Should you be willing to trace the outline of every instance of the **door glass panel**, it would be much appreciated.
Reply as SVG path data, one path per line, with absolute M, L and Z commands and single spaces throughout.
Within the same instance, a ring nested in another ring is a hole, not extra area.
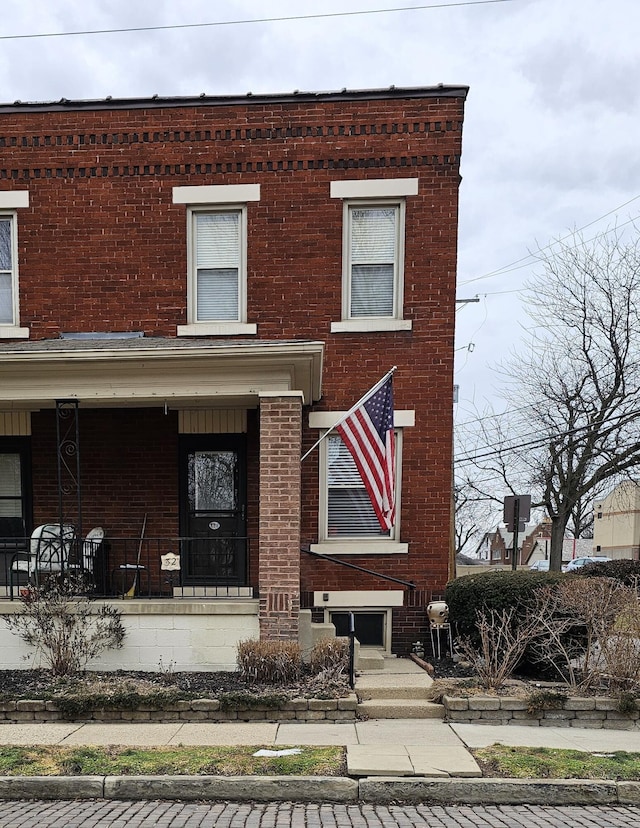
M 22 491 L 21 468 L 21 459 L 19 453 L 0 453 L 0 517 L 20 517 L 22 513 Z
M 237 507 L 237 453 L 232 451 L 196 451 L 189 454 L 188 461 L 188 486 L 189 508 L 191 512 L 212 511 L 234 511 Z

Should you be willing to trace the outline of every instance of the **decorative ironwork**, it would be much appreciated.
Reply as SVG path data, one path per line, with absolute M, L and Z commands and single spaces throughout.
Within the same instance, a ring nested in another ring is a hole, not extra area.
M 80 471 L 79 405 L 77 398 L 68 400 L 56 400 L 57 469 L 58 481 L 58 519 L 61 526 L 67 523 L 75 524 L 76 529 L 76 537 L 82 538 L 82 505 Z

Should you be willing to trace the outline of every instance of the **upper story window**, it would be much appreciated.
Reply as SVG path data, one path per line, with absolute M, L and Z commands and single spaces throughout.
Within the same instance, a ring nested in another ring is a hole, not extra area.
M 260 199 L 260 185 L 211 185 L 213 186 L 177 187 L 173 189 L 173 202 L 187 205 L 187 302 L 188 324 L 178 326 L 177 335 L 212 335 L 255 334 L 258 326 L 247 322 L 247 203 Z
M 191 257 L 190 278 L 192 304 L 190 308 L 193 322 L 228 321 L 245 321 L 246 315 L 246 208 L 229 210 L 201 211 L 191 211 L 191 230 L 190 237 Z
M 348 318 L 397 318 L 401 296 L 399 275 L 402 271 L 402 240 L 400 231 L 404 226 L 404 202 L 365 206 L 359 203 L 347 203 L 345 213 L 346 233 L 347 237 L 344 249 L 345 259 L 345 305 L 342 315 Z
M 418 193 L 418 179 L 374 179 L 331 182 L 331 197 L 343 199 L 343 267 L 342 320 L 331 324 L 331 332 L 411 330 L 411 320 L 403 319 L 404 273 L 404 254 L 406 198 Z
M 0 216 L 0 324 L 15 325 L 15 285 L 14 266 L 15 262 L 14 249 L 14 216 Z
M 0 338 L 27 338 L 29 334 L 28 328 L 20 328 L 18 277 L 17 236 L 17 208 L 29 207 L 29 191 L 0 191 Z

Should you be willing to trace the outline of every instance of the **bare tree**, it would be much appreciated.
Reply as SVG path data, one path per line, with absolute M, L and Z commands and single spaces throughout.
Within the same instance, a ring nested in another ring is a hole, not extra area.
M 476 483 L 469 477 L 456 479 L 454 491 L 455 513 L 455 548 L 456 554 L 475 552 L 482 537 L 498 519 L 495 500 L 479 490 Z
M 587 243 L 579 236 L 554 246 L 554 253 L 541 258 L 543 273 L 528 285 L 526 308 L 531 319 L 522 350 L 511 357 L 501 368 L 510 397 L 517 400 L 518 415 L 498 421 L 483 420 L 484 444 L 469 461 L 499 478 L 510 493 L 530 492 L 552 521 L 550 570 L 560 571 L 564 534 L 572 523 L 576 536 L 586 530 L 593 498 L 640 466 L 640 260 L 640 239 L 625 240 L 618 233 L 604 233 Z

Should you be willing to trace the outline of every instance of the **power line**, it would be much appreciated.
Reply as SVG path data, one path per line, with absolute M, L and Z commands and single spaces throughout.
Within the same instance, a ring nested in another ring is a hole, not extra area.
M 539 249 L 536 253 L 531 253 L 502 267 L 489 272 L 480 276 L 460 282 L 459 286 L 466 285 L 478 281 L 506 274 L 522 268 L 531 266 L 531 259 L 539 258 L 539 254 L 572 237 L 591 226 L 616 213 L 636 200 L 640 199 L 640 193 L 627 201 L 599 217 L 591 221 L 577 229 Z M 604 232 L 610 232 L 635 221 L 637 217 Z
M 594 424 L 587 424 L 563 432 L 559 431 L 551 435 L 547 434 L 534 440 L 519 443 L 510 446 L 490 447 L 490 450 L 483 453 L 464 457 L 454 457 L 454 464 L 470 462 L 474 462 L 478 460 L 498 455 L 503 452 L 507 452 L 522 448 L 528 448 L 541 446 L 548 442 L 551 438 L 555 439 L 559 437 L 567 437 L 592 428 Z M 604 421 L 603 425 L 608 425 L 620 420 L 629 419 L 630 413 L 626 412 L 610 418 Z
M 245 19 L 199 23 L 147 26 L 108 29 L 86 30 L 70 32 L 55 32 L 0 36 L 0 40 L 11 40 L 62 37 L 122 33 L 187 29 L 267 23 L 290 22 L 308 20 L 338 18 L 367 15 L 426 10 L 444 8 L 465 7 L 510 2 L 518 2 L 518 0 L 462 0 L 454 2 L 364 10 L 320 13 L 305 15 L 299 15 Z

